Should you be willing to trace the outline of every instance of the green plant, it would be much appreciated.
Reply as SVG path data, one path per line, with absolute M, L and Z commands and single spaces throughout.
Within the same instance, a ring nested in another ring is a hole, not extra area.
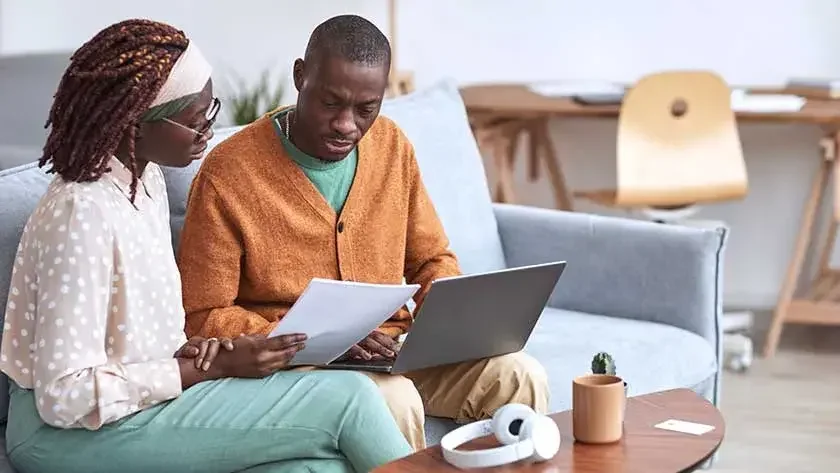
M 602 374 L 615 376 L 616 372 L 616 367 L 613 358 L 607 352 L 600 352 L 595 355 L 592 360 L 591 367 L 593 374 Z
M 236 79 L 235 91 L 226 102 L 226 107 L 229 111 L 230 119 L 234 126 L 246 125 L 254 121 L 266 113 L 275 109 L 281 105 L 285 88 L 281 80 L 272 86 L 269 71 L 264 71 L 256 85 L 250 86 L 241 78 Z

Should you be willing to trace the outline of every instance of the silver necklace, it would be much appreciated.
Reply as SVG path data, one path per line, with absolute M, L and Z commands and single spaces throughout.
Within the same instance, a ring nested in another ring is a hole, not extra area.
M 285 114 L 285 136 L 290 142 L 290 116 L 293 112 L 294 111 L 290 111 Z

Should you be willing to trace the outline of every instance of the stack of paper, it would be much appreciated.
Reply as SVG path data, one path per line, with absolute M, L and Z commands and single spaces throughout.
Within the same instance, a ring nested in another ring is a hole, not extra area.
M 387 285 L 340 281 L 316 278 L 311 281 L 300 297 L 280 322 L 270 336 L 295 333 L 305 333 L 308 338 L 303 349 L 292 360 L 292 365 L 323 365 L 332 362 L 373 331 L 408 302 L 420 287 L 419 285 Z

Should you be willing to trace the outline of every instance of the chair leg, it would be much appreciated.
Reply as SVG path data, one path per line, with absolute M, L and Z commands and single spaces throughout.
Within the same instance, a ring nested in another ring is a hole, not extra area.
M 732 371 L 741 372 L 747 371 L 751 366 L 753 361 L 754 353 L 753 341 L 749 334 L 752 330 L 753 322 L 753 312 L 743 311 L 745 312 L 724 312 L 722 321 L 723 329 L 723 366 Z

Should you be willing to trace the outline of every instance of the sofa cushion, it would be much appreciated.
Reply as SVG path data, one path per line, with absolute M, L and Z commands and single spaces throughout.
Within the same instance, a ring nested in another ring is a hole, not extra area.
M 617 372 L 628 384 L 629 395 L 640 395 L 675 388 L 695 388 L 703 386 L 705 381 L 717 373 L 716 355 L 713 347 L 699 335 L 668 325 L 644 321 L 616 318 L 551 308 L 546 308 L 524 350 L 539 360 L 548 372 L 551 393 L 550 410 L 554 412 L 570 409 L 573 378 L 591 373 L 591 359 L 595 353 L 603 351 L 613 355 Z
M 0 172 L 0 326 L 2 326 L 7 302 L 13 264 L 23 229 L 30 215 L 45 192 L 52 178 L 34 163 L 6 170 Z M 5 374 L 0 374 L 0 422 L 6 420 L 8 404 L 8 380 Z

